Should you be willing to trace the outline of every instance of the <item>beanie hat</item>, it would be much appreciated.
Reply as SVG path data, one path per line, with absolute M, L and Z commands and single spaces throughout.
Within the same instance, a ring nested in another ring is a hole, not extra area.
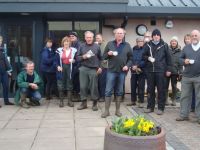
M 170 41 L 175 40 L 178 42 L 178 37 L 177 36 L 173 36 Z
M 161 37 L 161 33 L 160 30 L 156 29 L 154 29 L 152 33 L 152 37 L 156 35 L 157 35 Z
M 78 37 L 78 36 L 77 32 L 73 31 L 70 31 L 68 34 L 68 36 L 73 35 L 77 37 Z

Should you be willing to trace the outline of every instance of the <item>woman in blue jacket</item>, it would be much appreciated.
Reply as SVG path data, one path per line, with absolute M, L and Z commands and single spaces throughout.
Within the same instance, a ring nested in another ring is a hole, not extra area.
M 41 64 L 40 68 L 43 74 L 44 78 L 44 79 L 46 82 L 46 90 L 45 92 L 46 96 L 46 100 L 50 100 L 51 98 L 51 93 L 56 86 L 57 86 L 56 83 L 56 67 L 54 65 L 55 54 L 56 54 L 54 50 L 52 48 L 53 41 L 51 39 L 47 39 L 46 41 L 46 45 L 43 49 L 41 53 Z
M 70 47 L 71 45 L 70 39 L 68 37 L 64 37 L 62 40 L 62 47 L 58 48 L 56 51 L 56 55 L 55 64 L 57 72 L 57 83 L 59 92 L 60 102 L 59 106 L 62 107 L 64 107 L 64 101 L 63 103 L 64 95 L 64 91 L 67 91 L 68 99 L 68 106 L 73 107 L 74 105 L 72 101 L 72 92 L 73 88 L 72 77 L 72 65 L 75 61 L 75 55 L 77 51 L 77 49 Z

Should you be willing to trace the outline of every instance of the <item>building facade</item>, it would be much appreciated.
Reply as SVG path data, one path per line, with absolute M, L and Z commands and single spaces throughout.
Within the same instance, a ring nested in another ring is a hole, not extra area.
M 194 0 L 190 1 L 184 0 L 175 0 L 171 1 L 161 0 L 0 0 L 0 33 L 4 38 L 4 42 L 6 45 L 11 58 L 17 56 L 21 59 L 14 58 L 17 64 L 18 60 L 22 61 L 26 58 L 30 58 L 34 60 L 38 69 L 40 59 L 39 55 L 41 50 L 44 45 L 44 41 L 47 36 L 53 38 L 58 46 L 59 46 L 61 38 L 66 35 L 68 31 L 72 30 L 77 31 L 82 40 L 84 31 L 89 30 L 102 33 L 105 41 L 107 42 L 113 38 L 113 28 L 122 25 L 127 29 L 126 39 L 133 47 L 136 37 L 139 33 L 147 30 L 151 31 L 156 28 L 160 29 L 162 33 L 162 38 L 167 42 L 169 42 L 170 38 L 175 35 L 179 37 L 179 43 L 183 48 L 183 36 L 188 33 L 190 33 L 192 29 L 196 29 L 200 30 L 200 0 Z M 136 29 L 140 29 L 140 31 L 136 31 Z

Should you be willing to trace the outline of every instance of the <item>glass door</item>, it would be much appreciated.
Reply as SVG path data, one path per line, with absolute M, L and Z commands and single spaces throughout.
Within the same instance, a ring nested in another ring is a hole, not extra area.
M 22 65 L 24 61 L 28 59 L 32 59 L 32 26 L 26 25 L 7 25 L 6 28 L 7 49 L 7 53 L 10 58 L 10 62 L 14 70 L 13 74 L 14 73 L 20 73 L 18 72 L 22 69 Z
M 16 84 L 16 80 L 18 73 L 22 70 L 24 66 L 24 62 L 28 59 L 32 59 L 33 54 L 32 49 L 32 25 L 22 25 L 10 24 L 6 24 L 5 27 L 5 42 L 7 49 L 7 54 L 11 64 L 13 71 L 12 70 L 12 75 L 10 83 L 10 92 L 13 94 L 17 87 Z

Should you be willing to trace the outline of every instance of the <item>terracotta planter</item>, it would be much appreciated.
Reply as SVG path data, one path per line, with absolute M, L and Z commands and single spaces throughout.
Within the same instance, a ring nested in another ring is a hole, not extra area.
M 104 146 L 104 150 L 166 150 L 165 135 L 166 135 L 163 129 L 161 129 L 161 133 L 157 135 L 153 136 L 128 136 L 120 134 L 115 133 L 110 130 L 110 127 L 107 127 L 105 130 Z

